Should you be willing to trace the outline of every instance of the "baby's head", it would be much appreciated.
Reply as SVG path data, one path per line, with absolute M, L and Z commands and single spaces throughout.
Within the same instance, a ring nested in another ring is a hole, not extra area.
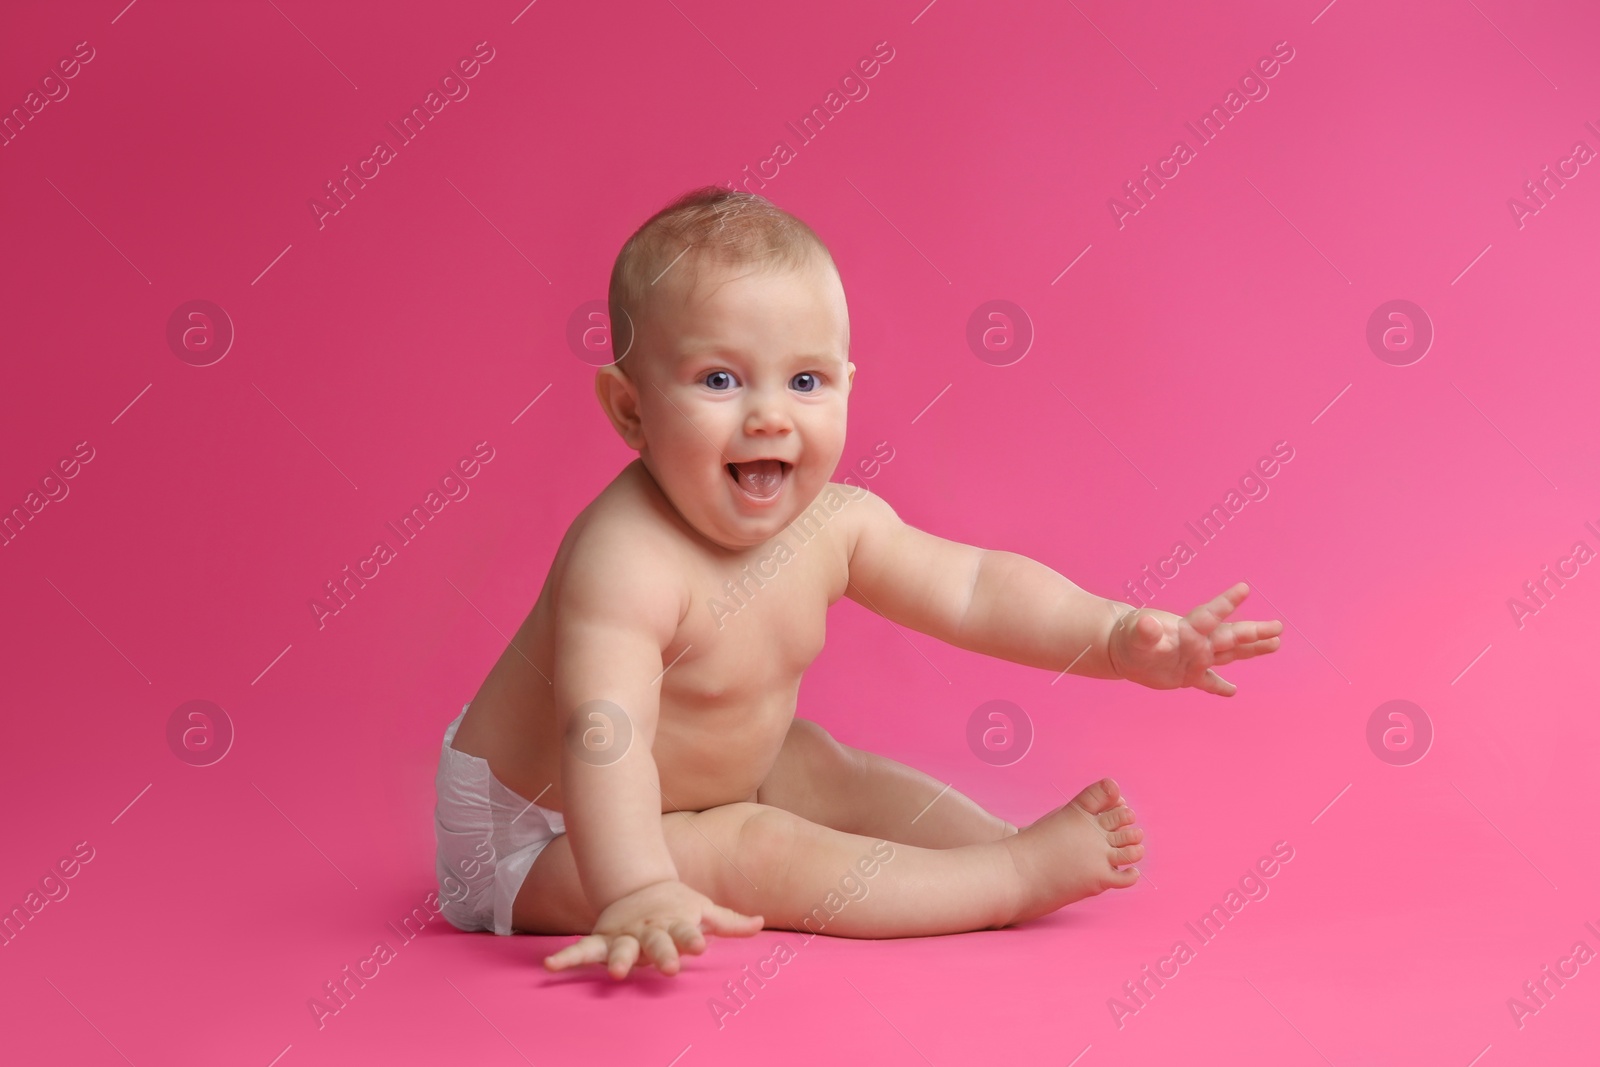
M 759 196 L 710 186 L 687 193 L 648 220 L 624 245 L 613 268 L 608 296 L 615 362 L 597 372 L 596 392 L 607 415 L 682 517 L 708 540 L 732 550 L 767 542 L 809 507 L 829 482 L 844 448 L 848 396 L 856 367 L 848 361 L 849 327 L 844 290 L 828 249 L 807 225 Z

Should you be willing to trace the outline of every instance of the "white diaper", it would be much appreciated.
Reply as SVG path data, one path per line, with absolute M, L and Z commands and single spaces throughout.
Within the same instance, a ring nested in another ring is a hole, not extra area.
M 563 815 L 535 804 L 503 785 L 492 773 L 486 759 L 455 750 L 450 746 L 469 704 L 446 728 L 436 782 L 436 873 L 443 916 L 454 926 L 465 931 L 490 930 L 499 935 L 510 935 L 513 902 L 531 866 L 546 845 L 565 830 Z

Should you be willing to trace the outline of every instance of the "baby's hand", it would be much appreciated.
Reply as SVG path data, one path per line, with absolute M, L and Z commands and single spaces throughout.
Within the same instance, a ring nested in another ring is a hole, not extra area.
M 1123 677 L 1155 689 L 1167 689 L 1192 686 L 1217 695 L 1232 696 L 1237 688 L 1217 675 L 1211 667 L 1277 650 L 1283 622 L 1222 622 L 1247 596 L 1249 588 L 1243 581 L 1182 617 L 1155 609 L 1140 609 L 1124 614 L 1112 630 L 1107 650 L 1113 668 Z
M 582 964 L 606 962 L 613 979 L 625 978 L 641 953 L 665 975 L 675 975 L 680 967 L 679 950 L 698 955 L 706 949 L 702 931 L 724 936 L 750 937 L 763 929 L 763 916 L 748 917 L 719 905 L 678 880 L 667 880 L 643 887 L 613 902 L 599 914 L 592 933 L 543 960 L 548 970 L 557 971 Z

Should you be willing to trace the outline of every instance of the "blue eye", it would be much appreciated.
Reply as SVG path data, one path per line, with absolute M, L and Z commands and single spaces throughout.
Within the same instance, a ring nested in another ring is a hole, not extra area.
M 733 378 L 729 373 L 724 371 L 715 371 L 708 374 L 703 380 L 713 391 L 724 391 L 732 386 Z M 718 384 L 721 380 L 725 380 L 727 385 Z
M 820 388 L 821 382 L 817 375 L 807 372 L 802 372 L 794 377 L 791 381 L 791 385 L 795 386 L 797 391 L 803 393 L 811 393 Z

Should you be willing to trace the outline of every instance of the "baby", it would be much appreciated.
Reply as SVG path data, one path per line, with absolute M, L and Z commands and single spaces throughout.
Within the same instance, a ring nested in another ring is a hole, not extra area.
M 748 936 L 767 926 L 871 939 L 1002 928 L 1137 880 L 1143 833 L 1110 777 L 1020 830 L 934 778 L 887 758 L 843 745 L 795 713 L 801 676 L 823 647 L 827 608 L 844 595 L 894 622 L 972 651 L 1043 669 L 1230 696 L 1236 689 L 1211 668 L 1277 649 L 1281 622 L 1225 622 L 1249 591 L 1242 582 L 1184 617 L 1096 597 L 1029 557 L 950 542 L 903 523 L 887 502 L 862 487 L 830 481 L 843 451 L 852 378 L 846 298 L 830 253 L 810 227 L 758 196 L 708 186 L 679 198 L 640 227 L 619 252 L 608 288 L 615 362 L 598 369 L 594 387 L 603 410 L 636 458 L 577 516 L 563 538 L 536 604 L 469 704 L 446 730 L 437 781 L 437 870 L 444 915 L 458 928 L 585 937 L 544 959 L 551 971 L 600 962 L 618 979 L 639 963 L 675 975 L 682 953 L 703 953 L 707 935 Z M 818 907 L 859 872 L 874 884 L 846 908 Z

